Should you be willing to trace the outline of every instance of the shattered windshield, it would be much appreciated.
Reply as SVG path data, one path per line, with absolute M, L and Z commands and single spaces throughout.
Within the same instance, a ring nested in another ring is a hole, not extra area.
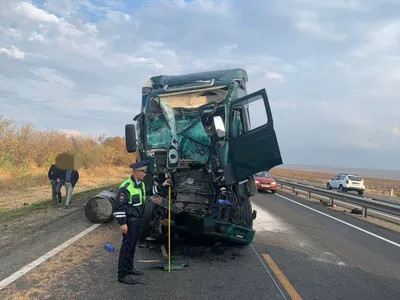
M 180 156 L 183 158 L 189 158 L 203 164 L 208 163 L 211 141 L 201 121 L 200 114 L 188 116 L 183 116 L 175 117 L 174 112 L 169 106 L 167 102 L 160 100 L 160 105 L 163 109 L 163 113 L 149 115 L 147 120 L 148 124 L 147 143 L 149 148 L 156 149 L 168 149 L 175 134 L 176 134 L 178 141 Z
M 231 96 L 236 89 L 236 85 L 231 85 L 229 88 L 222 86 L 203 89 L 199 90 L 162 94 L 150 101 L 147 123 L 147 145 L 149 149 L 168 149 L 175 136 L 178 141 L 178 147 L 180 158 L 188 158 L 203 164 L 207 163 L 210 157 L 211 140 L 201 120 L 202 115 L 207 107 L 211 110 L 215 109 L 218 102 L 224 101 L 226 97 Z M 237 130 L 242 130 L 239 116 L 235 123 L 239 124 Z M 180 112 L 185 111 L 190 111 L 190 115 Z

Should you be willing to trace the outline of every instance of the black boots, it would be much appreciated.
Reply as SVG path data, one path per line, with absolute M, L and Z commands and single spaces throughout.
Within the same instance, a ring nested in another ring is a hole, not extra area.
M 137 284 L 138 282 L 130 277 L 126 276 L 124 277 L 118 277 L 118 282 L 128 284 Z
M 122 277 L 119 276 L 118 278 L 118 282 L 128 284 L 136 284 L 141 283 L 137 281 L 128 276 Z M 128 274 L 126 275 L 143 275 L 143 272 L 135 269 L 128 271 Z
M 128 271 L 129 276 L 130 275 L 143 275 L 143 272 L 135 269 L 134 269 L 130 271 Z

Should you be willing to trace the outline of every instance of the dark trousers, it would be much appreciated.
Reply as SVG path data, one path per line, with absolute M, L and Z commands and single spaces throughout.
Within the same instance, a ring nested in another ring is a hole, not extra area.
M 134 258 L 135 252 L 139 237 L 140 224 L 140 220 L 131 218 L 127 222 L 128 230 L 127 234 L 122 234 L 123 239 L 119 254 L 118 271 L 118 277 L 124 277 L 128 275 L 128 271 L 133 271 Z
M 56 180 L 51 180 L 52 192 L 52 196 L 53 204 L 55 204 L 57 203 L 57 199 L 58 197 L 58 202 L 61 202 L 62 200 L 61 190 L 62 184 L 61 182 L 57 182 Z

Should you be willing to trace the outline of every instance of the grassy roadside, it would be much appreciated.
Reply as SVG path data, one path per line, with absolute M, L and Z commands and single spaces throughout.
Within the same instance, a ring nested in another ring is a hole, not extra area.
M 270 173 L 273 176 L 301 182 L 309 182 L 315 184 L 320 184 L 325 187 L 328 179 L 338 174 L 334 173 L 329 173 L 310 171 L 306 171 L 285 169 L 273 168 Z M 400 180 L 387 179 L 377 178 L 364 177 L 364 180 L 366 188 L 366 193 L 373 194 L 377 196 L 390 196 L 390 190 L 393 189 L 395 197 L 400 197 Z
M 6 190 L 5 191 L 0 188 L 0 212 L 8 211 L 12 209 L 27 208 L 26 206 L 31 206 L 35 204 L 40 206 L 47 202 L 51 197 L 52 189 L 49 180 L 48 180 L 43 184 L 31 187 L 22 187 L 22 189 L 15 188 Z M 87 191 L 121 182 L 131 175 L 129 167 L 104 167 L 88 170 L 79 170 L 80 179 L 74 189 L 72 197 L 74 198 L 82 193 Z M 61 191 L 63 198 L 66 195 L 65 186 L 63 186 Z M 42 173 L 41 176 L 47 177 L 47 174 Z
M 11 209 L 3 211 L 0 211 L 0 224 L 11 220 L 17 218 L 25 216 L 31 213 L 49 208 L 51 205 L 52 200 L 49 199 L 38 202 L 26 205 L 22 207 L 18 208 Z M 72 197 L 72 203 L 76 204 L 77 203 L 83 204 L 83 202 L 94 196 L 100 192 L 107 189 L 114 189 L 118 188 L 119 182 L 115 182 L 117 183 L 104 185 L 91 189 L 85 191 L 74 193 Z M 63 197 L 63 204 L 65 200 L 65 197 Z M 73 209 L 74 207 L 70 208 Z

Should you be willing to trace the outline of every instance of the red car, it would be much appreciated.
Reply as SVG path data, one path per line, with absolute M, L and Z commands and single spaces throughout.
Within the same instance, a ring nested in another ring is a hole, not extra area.
M 277 185 L 276 181 L 275 180 L 268 171 L 263 171 L 254 175 L 257 188 L 260 191 L 271 191 L 272 193 L 276 193 Z

